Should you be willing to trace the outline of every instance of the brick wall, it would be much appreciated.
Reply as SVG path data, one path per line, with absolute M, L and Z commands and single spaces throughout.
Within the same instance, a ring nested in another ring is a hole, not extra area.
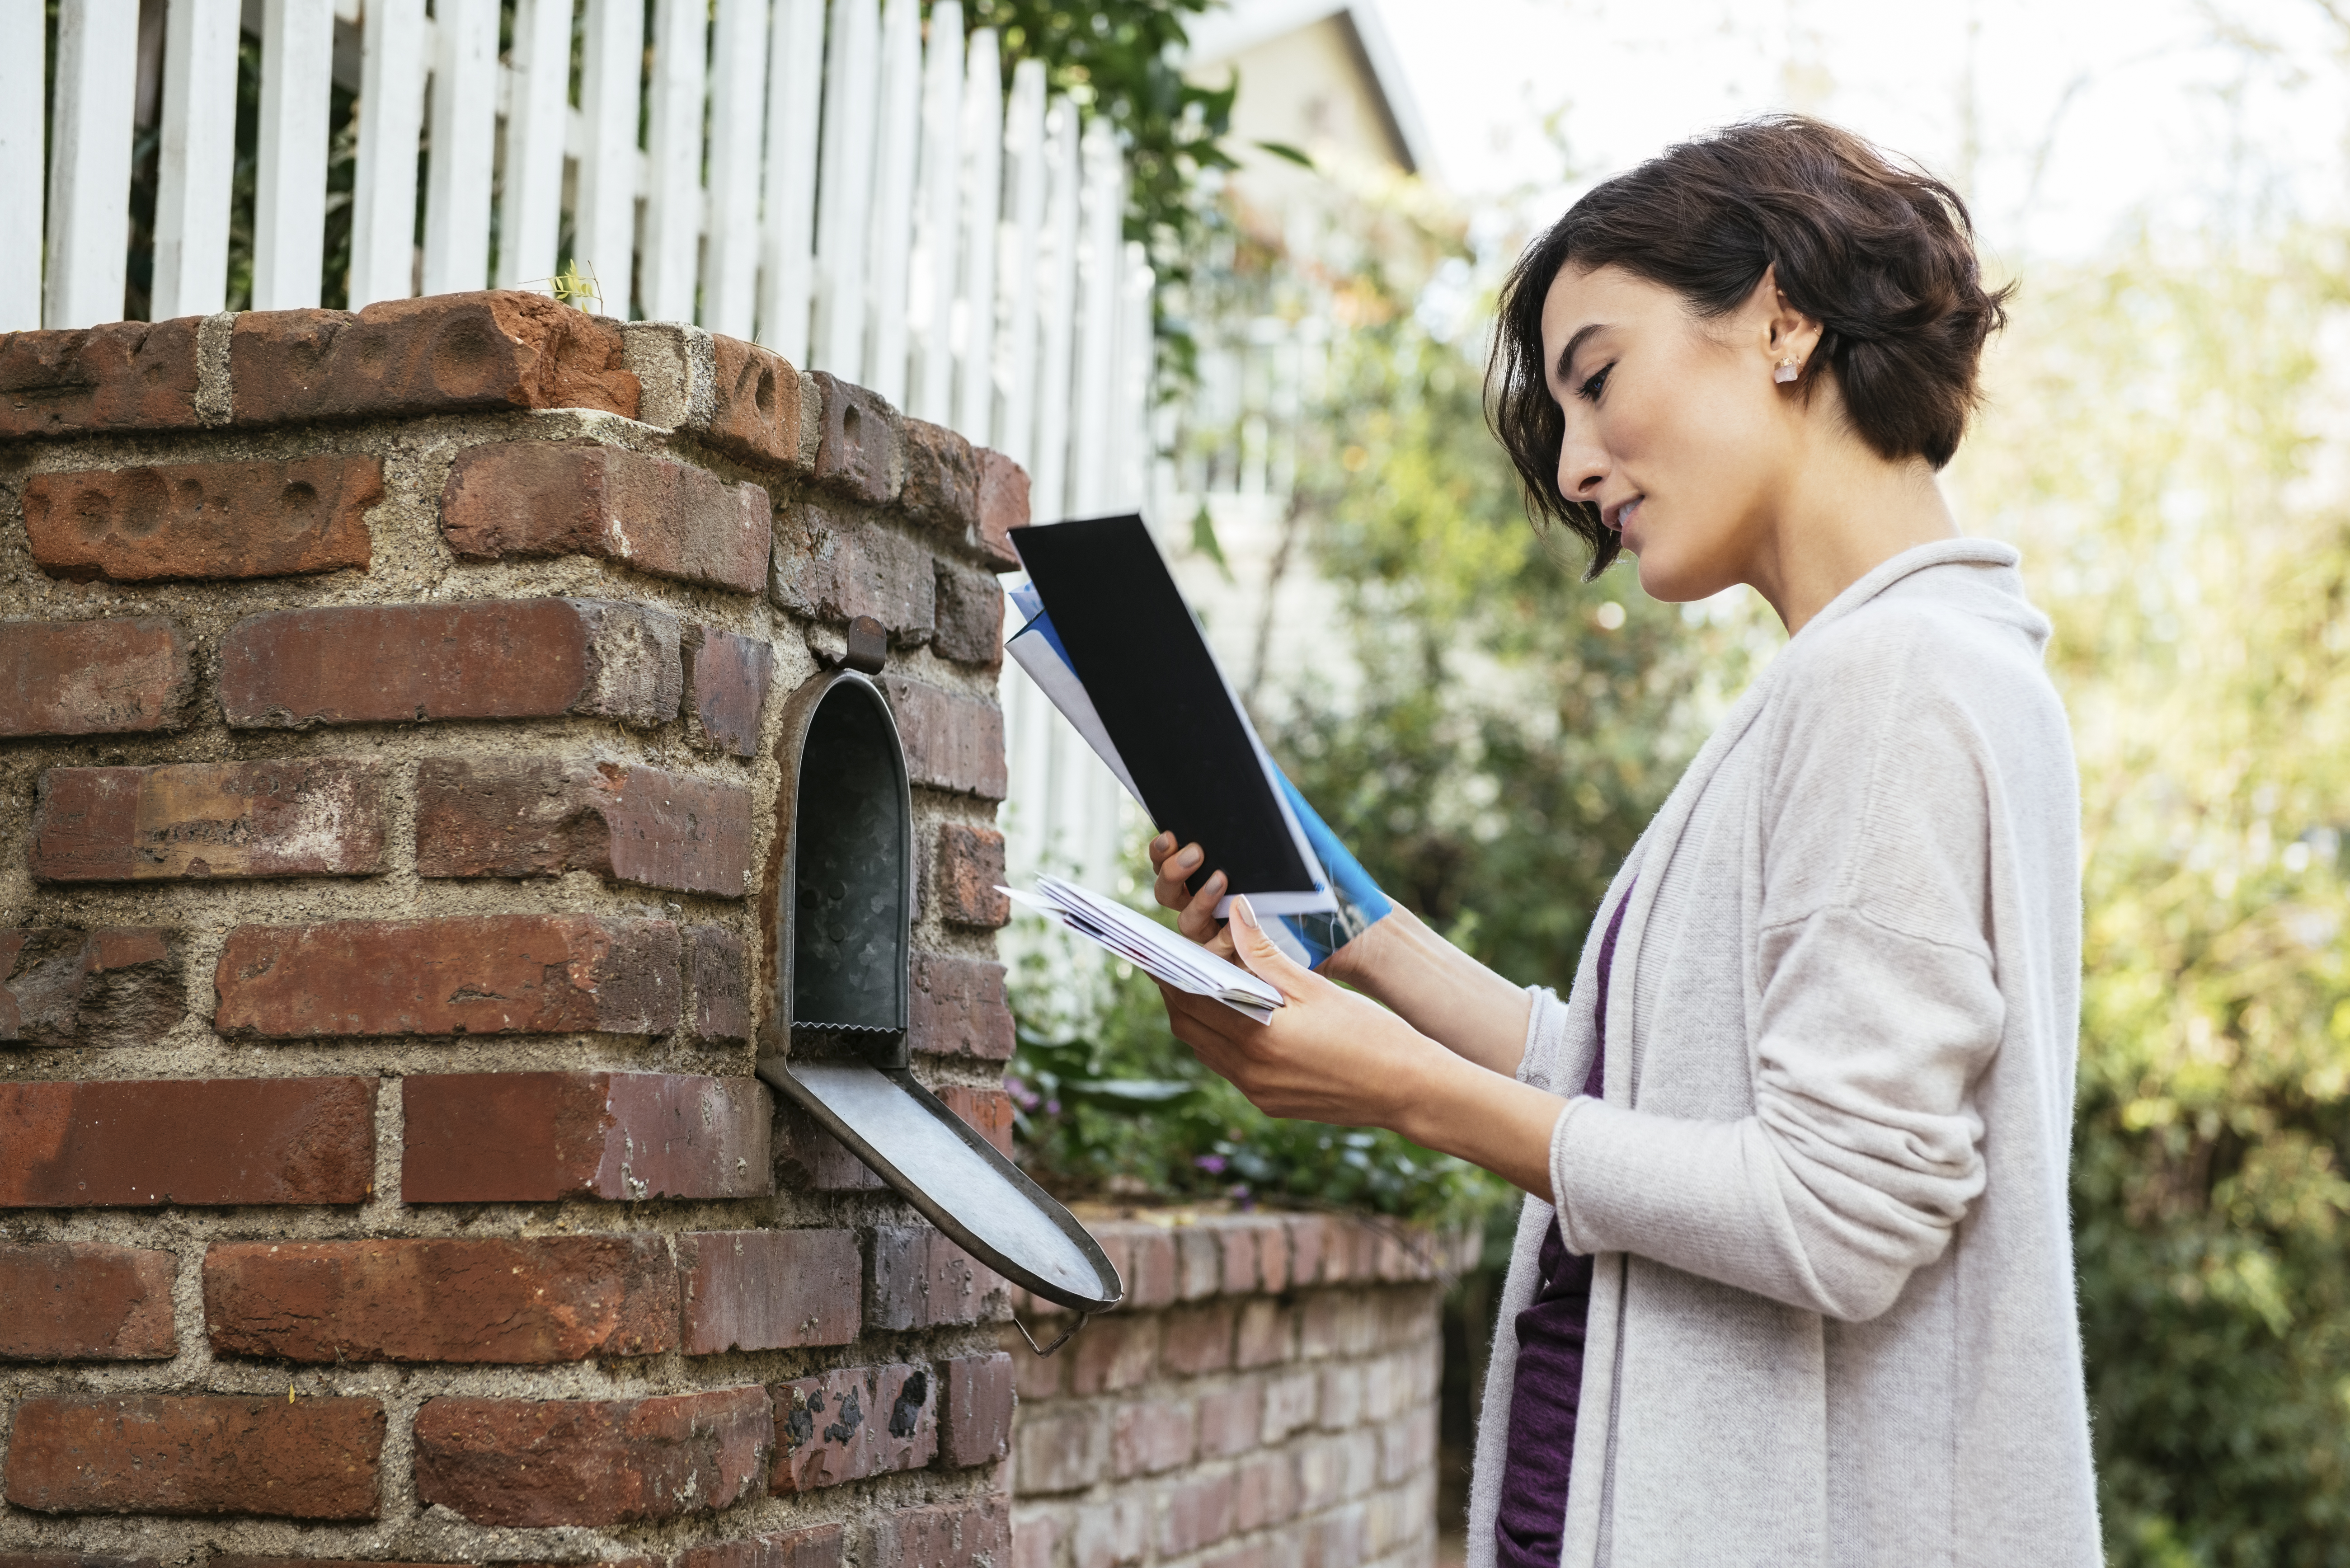
M 1015 1560 L 1021 1568 L 1097 1568 L 1144 1564 L 1209 1568 L 1422 1568 L 1433 1563 L 1441 1272 L 1473 1263 L 1476 1237 L 1434 1238 L 1318 1216 L 1263 1215 L 1087 1220 L 1128 1282 L 1128 1303 L 1090 1324 L 1054 1359 L 1015 1355 L 1009 1366 L 1017 1385 Z
M 869 614 L 893 644 L 886 686 L 906 736 L 922 857 L 913 1038 L 921 1074 L 983 1124 L 1004 1126 L 997 1074 L 1012 1043 L 985 887 L 1004 771 L 996 679 L 1006 527 L 1025 520 L 1025 479 L 1006 462 L 754 347 L 674 326 L 619 326 L 522 295 L 492 295 L 0 337 L 0 1561 L 643 1562 L 712 1568 L 1004 1562 L 1012 1366 L 996 1344 L 1006 1293 L 751 1076 L 766 994 L 754 878 L 768 862 L 780 701 Z

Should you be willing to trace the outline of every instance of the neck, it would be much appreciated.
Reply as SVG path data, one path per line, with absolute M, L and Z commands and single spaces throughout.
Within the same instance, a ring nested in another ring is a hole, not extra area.
M 1792 637 L 1845 589 L 1887 559 L 1917 545 L 1957 536 L 1959 529 L 1929 465 L 1921 457 L 1889 462 L 1840 431 L 1829 450 L 1797 466 L 1797 481 L 1762 539 L 1746 579 L 1770 602 Z

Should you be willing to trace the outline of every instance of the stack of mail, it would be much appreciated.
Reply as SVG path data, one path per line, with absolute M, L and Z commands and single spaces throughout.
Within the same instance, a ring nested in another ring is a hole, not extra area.
M 1181 937 L 1176 932 L 1112 901 L 1050 876 L 1039 876 L 1034 896 L 1005 888 L 999 889 L 1124 959 L 1166 984 L 1186 992 L 1214 999 L 1263 1024 L 1284 1002 L 1276 987 Z

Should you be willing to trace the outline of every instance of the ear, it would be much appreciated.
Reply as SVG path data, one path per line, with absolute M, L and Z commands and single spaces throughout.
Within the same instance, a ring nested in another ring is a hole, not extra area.
M 1773 263 L 1758 281 L 1742 313 L 1752 323 L 1752 334 L 1775 380 L 1778 369 L 1787 359 L 1794 362 L 1796 384 L 1806 384 L 1812 369 L 1812 360 L 1824 333 L 1820 321 L 1792 306 L 1780 287 Z

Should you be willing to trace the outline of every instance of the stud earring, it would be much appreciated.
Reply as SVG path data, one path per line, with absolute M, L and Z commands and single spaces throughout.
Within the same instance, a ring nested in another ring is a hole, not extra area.
M 1774 370 L 1774 382 L 1781 384 L 1789 384 L 1797 380 L 1800 371 L 1798 361 L 1791 357 L 1779 361 Z

